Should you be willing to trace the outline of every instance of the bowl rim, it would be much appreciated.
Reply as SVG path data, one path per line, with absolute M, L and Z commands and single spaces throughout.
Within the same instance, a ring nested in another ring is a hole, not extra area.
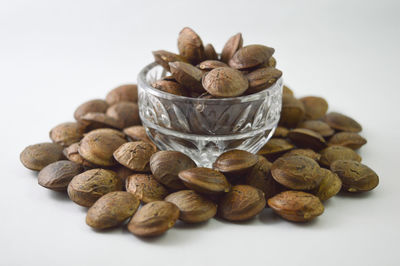
M 157 62 L 152 62 L 144 67 L 139 73 L 137 78 L 139 90 L 143 89 L 149 92 L 155 96 L 170 100 L 179 101 L 185 101 L 200 102 L 210 104 L 220 104 L 221 102 L 230 103 L 239 103 L 256 101 L 269 96 L 270 94 L 274 94 L 276 90 L 281 90 L 283 85 L 283 75 L 269 88 L 253 94 L 235 97 L 229 98 L 205 99 L 207 98 L 197 98 L 182 96 L 172 94 L 159 90 L 155 88 L 147 81 L 146 77 L 148 72 L 155 67 L 160 66 Z

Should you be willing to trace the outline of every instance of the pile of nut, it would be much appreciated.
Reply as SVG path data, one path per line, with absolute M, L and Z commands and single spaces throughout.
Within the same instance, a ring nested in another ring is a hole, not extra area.
M 354 119 L 336 112 L 327 113 L 329 104 L 323 98 L 312 96 L 297 99 L 289 88 L 284 85 L 281 118 L 273 137 L 256 155 L 240 150 L 231 150 L 220 155 L 211 168 L 198 167 L 192 159 L 179 151 L 159 151 L 146 134 L 138 115 L 137 88 L 134 84 L 119 86 L 108 93 L 105 100 L 98 99 L 85 102 L 76 109 L 74 116 L 76 121 L 63 123 L 54 127 L 50 132 L 51 142 L 27 146 L 19 156 L 24 166 L 38 172 L 38 183 L 43 187 L 63 193 L 67 192 L 70 199 L 77 204 L 88 208 L 86 223 L 96 229 L 106 229 L 127 224 L 128 230 L 137 236 L 155 236 L 163 233 L 173 226 L 178 219 L 187 223 L 205 222 L 215 216 L 233 222 L 248 220 L 256 216 L 267 206 L 284 219 L 295 222 L 307 222 L 322 214 L 324 210 L 323 202 L 341 191 L 354 193 L 370 191 L 378 185 L 379 179 L 376 173 L 361 162 L 361 157 L 355 152 L 367 142 L 359 133 L 362 128 Z M 201 58 L 218 58 L 209 44 L 200 52 L 189 51 L 183 43 L 187 40 L 196 40 L 191 30 L 186 28 L 181 32 L 179 44 L 181 55 L 186 60 L 164 64 L 167 60 L 155 53 L 156 60 L 165 67 L 170 67 L 176 81 L 163 79 L 169 82 L 175 82 L 177 88 L 183 84 L 181 76 L 173 69 L 186 68 L 184 61 L 199 63 Z M 229 40 L 222 53 L 221 60 L 234 67 L 242 43 L 240 35 L 236 35 Z M 233 97 L 230 93 L 222 95 L 223 87 L 214 86 L 203 86 L 212 97 Z M 203 85 L 209 84 L 207 78 L 215 70 L 211 70 L 203 79 Z M 268 89 L 268 82 L 260 88 Z M 267 56 L 258 61 L 265 63 Z M 235 72 L 232 68 L 222 67 Z M 253 66 L 246 65 L 245 70 Z
M 276 68 L 276 60 L 273 56 L 275 50 L 270 47 L 262 45 L 248 45 L 243 47 L 243 39 L 241 33 L 236 34 L 229 39 L 225 45 L 219 57 L 211 43 L 204 46 L 202 41 L 198 34 L 186 26 L 180 33 L 178 39 L 178 46 L 179 54 L 174 53 L 163 50 L 153 51 L 154 60 L 167 71 L 172 74 L 154 82 L 153 87 L 162 91 L 181 96 L 210 99 L 211 98 L 219 98 L 234 97 L 256 93 L 269 88 L 282 76 L 282 72 Z

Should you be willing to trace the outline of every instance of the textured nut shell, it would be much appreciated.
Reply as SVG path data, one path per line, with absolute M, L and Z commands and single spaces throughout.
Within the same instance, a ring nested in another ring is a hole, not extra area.
M 99 99 L 95 99 L 86 102 L 82 104 L 75 110 L 74 115 L 74 117 L 78 122 L 82 116 L 88 113 L 94 112 L 99 113 L 105 113 L 108 107 L 108 105 L 106 101 Z
M 139 111 L 137 103 L 131 102 L 118 102 L 107 109 L 106 115 L 116 120 L 121 127 L 122 128 L 124 128 L 135 125 L 139 125 L 141 122 L 139 115 Z
M 378 186 L 379 182 L 379 178 L 377 174 L 373 170 L 367 166 L 356 161 L 350 160 L 337 160 L 331 164 L 331 170 L 339 176 L 342 181 L 342 185 L 344 189 L 350 192 L 364 192 L 369 191 L 373 189 Z
M 202 82 L 204 89 L 212 95 L 218 97 L 233 97 L 238 96 L 244 93 L 247 89 L 249 84 L 246 78 L 241 72 L 231 68 L 227 67 L 220 67 L 212 70 L 205 75 Z
M 213 164 L 213 168 L 223 173 L 227 173 L 247 170 L 254 166 L 258 161 L 258 156 L 246 151 L 242 150 L 230 150 L 220 155 Z
M 308 157 L 318 162 L 320 159 L 321 155 L 310 149 L 295 149 L 285 153 L 283 156 L 284 157 L 299 155 Z
M 298 156 L 281 157 L 276 160 L 272 165 L 271 169 L 271 173 L 274 179 L 279 183 L 288 188 L 298 190 L 307 190 L 312 189 L 318 186 L 322 178 L 319 165 L 312 159 L 308 157 L 297 155 Z
M 259 155 L 272 155 L 282 153 L 290 150 L 294 148 L 294 145 L 287 141 L 287 140 L 279 138 L 271 138 L 258 152 Z
M 71 161 L 80 165 L 91 168 L 95 168 L 96 166 L 96 165 L 84 159 L 79 153 L 79 143 L 74 143 L 69 146 L 65 148 L 64 147 L 63 153 L 66 158 Z
M 324 118 L 325 122 L 332 128 L 338 130 L 357 133 L 361 131 L 362 127 L 358 122 L 351 118 L 342 114 L 336 112 L 332 112 L 327 114 L 326 114 Z
M 97 200 L 89 209 L 87 213 L 86 219 L 86 223 L 93 228 L 98 229 L 105 229 L 121 225 L 124 221 L 130 217 L 135 213 L 139 206 L 140 202 L 135 196 L 130 193 L 122 191 L 117 191 L 108 193 Z
M 108 93 L 106 97 L 106 101 L 110 106 L 118 102 L 126 101 L 131 102 L 137 102 L 138 98 L 138 89 L 136 84 L 126 84 L 117 87 L 112 90 Z
M 170 72 L 170 70 L 169 63 L 172 62 L 180 61 L 184 62 L 188 61 L 185 58 L 177 54 L 163 50 L 159 50 L 157 51 L 153 51 L 152 53 L 154 57 L 156 63 L 157 63 L 163 67 L 163 68 L 169 72 Z
M 78 151 L 81 156 L 86 160 L 94 164 L 101 166 L 111 166 L 116 163 L 113 157 L 113 154 L 116 149 L 126 142 L 125 138 L 123 133 L 119 131 L 111 129 L 98 129 L 93 131 L 92 131 L 85 136 L 80 143 Z
M 303 128 L 311 130 L 320 134 L 321 136 L 326 137 L 332 136 L 335 132 L 328 124 L 322 121 L 318 120 L 308 120 L 301 122 L 298 126 L 299 128 Z
M 356 152 L 349 148 L 341 146 L 329 146 L 320 152 L 321 156 L 320 161 L 321 165 L 328 167 L 334 162 L 338 160 L 353 160 L 359 162 L 361 162 L 362 159 Z
M 91 112 L 81 116 L 80 123 L 81 126 L 85 128 L 85 131 L 91 131 L 97 129 L 106 128 L 121 129 L 123 126 L 121 122 L 109 116 L 104 113 L 99 113 Z
M 256 93 L 270 87 L 282 76 L 282 72 L 279 70 L 275 68 L 271 67 L 264 67 L 255 70 L 246 75 L 247 78 L 249 82 L 249 87 L 247 91 L 245 92 L 248 94 Z
M 294 143 L 295 143 L 297 147 L 304 148 L 310 148 L 314 150 L 318 151 L 326 147 L 326 143 L 324 138 L 318 133 L 314 131 L 307 129 L 301 128 L 298 128 L 291 130 L 288 134 L 289 139 Z
M 188 89 L 202 93 L 204 90 L 201 83 L 203 72 L 199 69 L 190 64 L 183 62 L 171 62 L 170 64 L 169 62 L 170 69 L 172 74 L 176 80 L 177 81 Z
M 178 175 L 185 185 L 187 187 L 196 191 L 200 193 L 210 194 L 214 194 L 228 192 L 230 189 L 230 185 L 228 181 L 225 176 L 221 173 L 215 170 L 209 168 L 199 167 L 197 168 L 193 168 L 181 171 Z
M 148 204 L 149 202 L 163 200 L 168 194 L 167 189 L 155 179 L 152 175 L 148 174 L 133 174 L 126 179 L 126 191 L 131 193 L 143 202 Z
M 227 67 L 229 66 L 220 61 L 216 60 L 204 60 L 206 61 L 202 61 L 198 66 L 201 70 L 206 70 L 208 71 L 216 68 L 223 67 Z
M 341 180 L 338 175 L 327 169 L 321 167 L 320 171 L 322 172 L 323 178 L 319 185 L 313 192 L 321 201 L 324 201 L 336 195 L 341 190 L 342 184 Z
M 284 85 L 283 86 L 282 94 L 287 96 L 291 96 L 294 97 L 294 93 L 293 92 L 288 86 Z M 304 109 L 304 106 L 303 107 Z
M 140 141 L 134 142 L 129 142 L 122 145 L 114 152 L 114 157 L 119 163 L 132 170 L 141 172 L 145 172 L 149 171 L 149 164 L 150 158 L 156 151 L 153 145 L 149 144 L 148 142 Z
M 211 201 L 191 190 L 183 190 L 176 192 L 169 195 L 165 198 L 165 201 L 170 202 L 174 204 L 179 208 L 180 214 L 179 219 L 185 222 L 190 223 L 198 223 L 206 221 L 214 217 L 217 211 L 217 205 Z
M 268 64 L 266 64 L 270 67 L 274 67 L 275 68 L 277 64 L 277 63 L 276 59 L 272 56 L 271 56 L 268 61 Z
M 43 169 L 43 168 L 51 163 L 58 161 L 64 158 L 63 153 L 63 148 L 61 145 L 53 143 L 41 143 L 37 144 L 28 146 L 21 152 L 20 156 L 20 160 L 25 167 L 31 170 L 39 171 Z
M 231 221 L 240 221 L 247 220 L 254 217 L 259 213 L 265 208 L 266 202 L 264 193 L 260 190 L 251 186 L 245 185 L 237 185 L 233 187 L 231 191 L 225 194 L 219 203 L 218 208 L 218 213 L 221 218 Z
M 353 132 L 339 132 L 334 135 L 329 139 L 328 144 L 329 145 L 335 145 L 344 146 L 356 150 L 354 149 L 359 149 L 359 148 L 367 143 L 367 140 L 358 134 Z
M 290 221 L 297 222 L 305 222 L 309 221 L 322 214 L 324 210 L 324 207 L 319 198 L 311 194 L 299 191 L 285 191 L 273 197 L 268 200 L 268 205 L 279 215 L 283 218 Z
M 270 57 L 274 54 L 275 49 L 262 45 L 250 45 L 243 47 L 237 51 L 229 61 L 229 65 L 233 68 L 240 69 L 245 69 L 255 67 L 264 63 L 264 62 L 268 61 Z
M 83 170 L 82 166 L 73 162 L 65 160 L 61 160 L 50 164 L 45 167 L 39 172 L 38 177 L 38 184 L 46 188 L 58 191 L 62 191 L 67 189 L 68 185 L 74 176 L 80 174 Z
M 207 44 L 204 48 L 205 55 L 205 59 L 208 60 L 218 60 L 218 55 L 215 50 L 214 46 L 211 44 Z
M 186 155 L 180 152 L 176 151 L 159 151 L 153 155 L 150 159 L 150 169 L 157 181 L 163 184 L 169 188 L 176 189 L 181 189 L 185 187 L 181 181 L 178 176 L 179 172 L 188 169 L 196 167 L 196 163 L 190 158 Z
M 180 96 L 187 96 L 188 94 L 184 86 L 175 81 L 163 80 L 158 80 L 152 84 L 153 87 L 159 90 L 172 94 Z
M 233 56 L 243 45 L 243 40 L 242 35 L 241 33 L 237 33 L 228 39 L 228 40 L 225 44 L 221 53 L 221 61 L 226 63 L 230 62 L 229 61 Z
M 298 100 L 292 96 L 287 95 L 283 95 L 282 100 L 282 107 L 281 114 L 279 122 L 279 125 L 282 126 L 289 128 L 293 128 L 297 126 L 302 120 L 304 118 L 305 112 L 304 107 L 301 101 Z
M 100 197 L 110 192 L 122 190 L 122 183 L 114 171 L 102 169 L 92 169 L 75 176 L 71 181 L 68 186 L 68 194 L 71 200 L 78 204 L 82 206 L 89 207 L 93 205 Z
M 163 201 L 155 201 L 146 204 L 141 208 L 137 211 L 130 221 L 128 225 L 128 230 L 132 233 L 138 236 L 147 237 L 161 235 L 169 229 L 174 225 L 179 216 L 179 208 L 174 204 L 169 202 Z
M 187 27 L 184 27 L 179 34 L 178 39 L 178 48 L 180 55 L 187 59 L 190 63 L 195 65 L 205 59 L 205 53 L 202 41 L 200 37 L 191 28 Z
M 67 122 L 58 125 L 51 130 L 49 134 L 51 139 L 53 142 L 65 147 L 70 145 L 81 140 L 83 137 L 84 130 L 83 129 L 78 123 L 74 122 Z
M 288 129 L 284 127 L 278 126 L 275 131 L 273 137 L 276 138 L 286 138 L 289 132 L 289 130 Z
M 324 117 L 328 109 L 328 104 L 326 100 L 320 97 L 312 96 L 308 96 L 298 99 L 303 103 L 305 110 L 305 117 L 306 119 L 315 120 L 320 119 Z

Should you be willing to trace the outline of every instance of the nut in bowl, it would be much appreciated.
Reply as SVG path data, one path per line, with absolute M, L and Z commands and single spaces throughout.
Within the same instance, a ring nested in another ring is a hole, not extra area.
M 195 98 L 171 94 L 157 89 L 152 86 L 154 82 L 166 76 L 166 71 L 156 63 L 152 63 L 144 68 L 139 74 L 138 79 L 139 107 L 140 117 L 149 136 L 161 150 L 175 150 L 185 153 L 200 166 L 210 167 L 217 157 L 227 150 L 238 149 L 255 153 L 268 141 L 276 127 L 280 117 L 282 90 L 283 82 L 281 77 L 269 88 L 253 94 L 230 98 L 199 97 Z

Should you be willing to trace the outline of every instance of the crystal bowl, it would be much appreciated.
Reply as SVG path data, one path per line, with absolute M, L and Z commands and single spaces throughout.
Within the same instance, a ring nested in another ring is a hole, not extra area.
M 160 150 L 175 150 L 184 153 L 194 160 L 199 166 L 210 167 L 217 157 L 223 152 L 234 149 L 238 149 L 256 153 L 272 136 L 280 117 L 283 80 L 279 79 L 270 88 L 254 94 L 232 98 L 210 99 L 185 97 L 171 94 L 156 89 L 150 84 L 168 74 L 165 70 L 155 62 L 145 67 L 138 75 L 139 112 L 142 123 L 151 139 Z

